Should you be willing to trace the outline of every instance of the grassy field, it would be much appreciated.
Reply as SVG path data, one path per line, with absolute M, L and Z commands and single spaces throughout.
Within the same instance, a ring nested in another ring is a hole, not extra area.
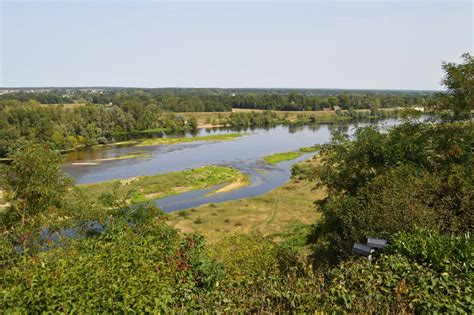
M 115 180 L 94 184 L 81 185 L 79 188 L 92 198 L 96 198 L 105 193 L 115 192 L 119 197 L 124 198 L 131 192 L 129 199 L 135 202 L 161 198 L 171 195 L 188 191 L 210 187 L 221 184 L 227 184 L 228 187 L 232 184 L 239 183 L 236 188 L 249 183 L 247 176 L 236 169 L 227 167 L 213 166 L 212 165 L 199 168 L 151 176 L 136 177 L 120 180 Z
M 266 194 L 257 197 L 201 206 L 196 208 L 178 211 L 168 214 L 168 223 L 184 232 L 198 232 L 206 237 L 207 242 L 215 243 L 229 236 L 239 234 L 250 234 L 254 233 L 269 237 L 275 241 L 300 242 L 303 236 L 307 234 L 310 227 L 320 218 L 320 214 L 315 210 L 313 203 L 324 196 L 324 190 L 312 190 L 315 183 L 293 179 L 290 182 Z

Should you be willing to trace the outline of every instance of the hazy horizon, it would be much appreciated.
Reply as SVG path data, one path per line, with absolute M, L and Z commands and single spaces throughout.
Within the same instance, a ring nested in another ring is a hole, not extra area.
M 100 87 L 121 88 L 187 88 L 385 90 L 438 91 L 440 87 L 442 61 L 459 62 L 461 54 L 473 51 L 473 5 L 471 1 L 444 1 L 394 2 L 354 1 L 338 2 L 308 1 L 293 3 L 286 1 L 261 1 L 253 3 L 246 1 L 203 2 L 199 1 L 140 1 L 136 2 L 99 0 L 95 1 L 5 1 L 1 2 L 1 32 L 0 87 L 9 88 Z

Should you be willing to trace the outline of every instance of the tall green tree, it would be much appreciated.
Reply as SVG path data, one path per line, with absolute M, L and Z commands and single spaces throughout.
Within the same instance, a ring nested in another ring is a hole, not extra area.
M 451 62 L 443 63 L 442 67 L 445 74 L 445 76 L 442 80 L 442 85 L 446 87 L 447 91 L 444 93 L 439 93 L 437 99 L 433 104 L 432 107 L 443 120 L 448 121 L 461 121 L 471 119 L 471 113 L 474 109 L 474 57 L 468 53 L 462 55 L 463 62 L 458 64 Z
M 13 160 L 12 165 L 4 170 L 4 187 L 6 199 L 9 204 L 7 211 L 2 217 L 3 225 L 7 228 L 20 220 L 21 225 L 34 224 L 37 220 L 37 216 L 46 212 L 51 212 L 62 207 L 62 203 L 65 196 L 72 184 L 71 180 L 61 173 L 61 165 L 62 159 L 60 153 L 46 144 L 27 143 L 23 145 L 11 156 Z

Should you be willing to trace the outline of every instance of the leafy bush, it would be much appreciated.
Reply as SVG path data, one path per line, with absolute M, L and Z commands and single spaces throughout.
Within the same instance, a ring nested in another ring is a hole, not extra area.
M 400 254 L 418 263 L 441 273 L 462 274 L 470 276 L 474 276 L 474 243 L 468 234 L 461 236 L 444 236 L 426 229 L 417 228 L 413 233 L 400 232 L 395 235 L 390 243 L 388 248 L 389 252 Z
M 328 309 L 357 313 L 471 313 L 474 308 L 472 282 L 474 278 L 473 259 L 474 251 L 473 242 L 467 237 L 451 237 L 443 236 L 435 232 L 422 229 L 416 229 L 413 233 L 401 232 L 393 237 L 388 250 L 390 254 L 383 254 L 371 264 L 364 259 L 349 260 L 330 270 L 327 277 L 326 290 L 323 299 Z
M 424 227 L 449 233 L 460 233 L 470 230 L 474 227 L 474 185 L 473 158 L 471 151 L 474 140 L 474 128 L 469 124 L 452 124 L 432 125 L 407 124 L 393 128 L 385 134 L 374 128 L 357 129 L 353 141 L 344 136 L 336 136 L 330 145 L 323 146 L 320 163 L 317 167 L 316 173 L 319 181 L 328 191 L 327 196 L 319 205 L 324 215 L 314 232 L 315 256 L 319 264 L 334 263 L 349 256 L 353 242 L 364 240 L 368 236 L 388 237 L 399 231 L 411 231 L 417 226 Z
M 22 225 L 30 224 L 35 220 L 37 216 L 54 209 L 61 209 L 63 205 L 64 196 L 70 187 L 72 182 L 66 176 L 62 174 L 60 169 L 62 160 L 60 153 L 54 150 L 49 146 L 45 144 L 40 144 L 26 143 L 17 150 L 12 156 L 13 162 L 9 168 L 3 170 L 4 179 L 5 199 L 10 205 L 7 209 L 7 213 L 2 214 L 1 222 L 4 228 L 10 228 L 15 222 L 20 221 Z
M 328 278 L 329 282 L 326 288 L 327 292 L 323 297 L 328 309 L 353 313 L 470 313 L 474 307 L 472 298 L 473 290 L 469 278 L 437 273 L 431 269 L 411 261 L 407 258 L 400 255 L 384 255 L 372 264 L 368 264 L 365 260 L 347 261 L 330 271 Z
M 88 313 L 92 310 L 96 312 L 157 312 L 184 309 L 200 309 L 198 296 L 213 288 L 220 274 L 220 267 L 204 255 L 202 238 L 197 236 L 184 236 L 165 224 L 163 217 L 151 218 L 156 213 L 148 206 L 121 213 L 113 217 L 106 225 L 104 232 L 95 237 L 63 240 L 63 246 L 52 244 L 49 250 L 32 255 L 17 253 L 19 259 L 5 268 L 2 277 L 0 299 L 4 310 L 15 312 L 71 312 Z
M 315 171 L 316 173 L 316 169 L 313 163 L 309 161 L 302 161 L 304 162 L 297 163 L 292 166 L 291 171 L 292 177 L 294 177 L 301 180 L 312 180 L 316 176 Z
M 315 276 L 312 271 L 299 260 L 296 252 L 288 246 L 282 246 L 260 236 L 238 236 L 230 237 L 211 247 L 210 252 L 211 257 L 221 262 L 225 272 L 219 287 L 206 302 L 206 308 L 214 311 L 261 312 L 303 311 L 316 310 L 321 307 L 321 302 L 317 297 L 321 284 L 321 278 Z

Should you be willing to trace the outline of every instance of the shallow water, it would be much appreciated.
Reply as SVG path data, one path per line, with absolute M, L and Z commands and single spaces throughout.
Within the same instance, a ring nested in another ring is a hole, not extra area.
M 217 187 L 184 193 L 157 200 L 157 204 L 165 211 L 171 211 L 193 207 L 207 203 L 214 203 L 260 195 L 273 189 L 283 184 L 289 180 L 291 167 L 294 163 L 311 157 L 314 153 L 307 154 L 295 160 L 279 163 L 273 167 L 262 162 L 261 157 L 275 153 L 296 150 L 300 148 L 328 142 L 332 131 L 338 131 L 352 135 L 356 125 L 352 123 L 334 123 L 298 126 L 280 126 L 264 129 L 244 130 L 247 134 L 242 137 L 229 141 L 213 142 L 205 141 L 147 147 L 113 147 L 97 150 L 86 150 L 70 153 L 63 168 L 68 173 L 74 177 L 79 184 L 99 182 L 114 179 L 171 172 L 213 164 L 235 167 L 250 175 L 252 181 L 249 186 L 239 189 L 223 193 L 207 195 Z M 100 159 L 128 155 L 138 151 L 151 155 L 143 158 L 109 161 L 103 162 L 96 165 L 76 165 L 72 163 L 85 163 Z M 364 126 L 377 124 L 387 128 L 398 123 L 398 119 L 389 119 L 373 122 L 359 122 L 358 126 Z M 202 135 L 235 132 L 231 130 L 200 130 L 198 136 Z

